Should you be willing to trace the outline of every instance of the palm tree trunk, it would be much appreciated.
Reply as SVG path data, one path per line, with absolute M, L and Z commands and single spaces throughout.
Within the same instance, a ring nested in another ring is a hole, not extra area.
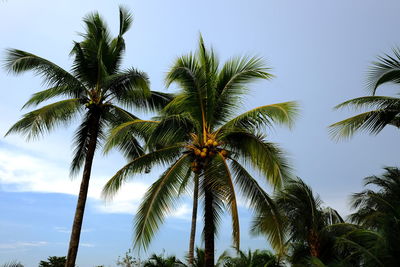
M 100 114 L 95 111 L 93 116 L 89 123 L 90 123 L 89 130 L 89 139 L 85 161 L 82 179 L 74 218 L 70 240 L 66 264 L 65 267 L 75 267 L 75 265 L 78 249 L 83 219 L 89 184 L 93 160 L 97 143 L 99 128 Z
M 197 217 L 198 199 L 198 194 L 199 178 L 197 174 L 196 174 L 194 178 L 194 183 L 193 202 L 192 218 L 191 227 L 190 239 L 189 248 L 188 258 L 189 266 L 193 266 L 194 256 L 194 246 L 195 242 L 196 226 Z
M 213 195 L 210 189 L 205 186 L 204 190 L 205 198 L 205 202 L 204 207 L 205 211 L 204 216 L 204 232 L 205 252 L 205 267 L 214 267 L 214 237 L 215 231 L 213 207 Z

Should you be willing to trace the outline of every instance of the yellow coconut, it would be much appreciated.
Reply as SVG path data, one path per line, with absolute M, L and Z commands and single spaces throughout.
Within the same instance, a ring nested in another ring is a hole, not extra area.
M 217 141 L 214 141 L 212 145 L 215 147 L 217 147 L 219 145 Z
M 207 155 L 207 153 L 205 152 L 201 152 L 200 156 L 203 158 L 205 158 Z

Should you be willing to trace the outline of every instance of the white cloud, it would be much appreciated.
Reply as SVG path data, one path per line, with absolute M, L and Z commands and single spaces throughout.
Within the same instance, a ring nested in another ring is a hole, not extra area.
M 80 179 L 78 178 L 71 180 L 69 177 L 68 163 L 64 163 L 66 167 L 61 167 L 54 161 L 32 156 L 24 153 L 17 150 L 13 151 L 0 147 L 0 189 L 5 191 L 14 192 L 30 192 L 59 193 L 75 195 L 79 192 Z M 126 183 L 111 201 L 104 201 L 101 197 L 102 188 L 110 177 L 92 177 L 89 189 L 88 196 L 92 201 L 96 210 L 102 213 L 121 213 L 134 214 L 149 185 L 143 182 L 137 181 Z M 187 206 L 183 205 L 175 212 L 171 215 L 172 217 L 183 218 L 191 212 Z M 61 229 L 60 227 L 59 232 L 68 231 L 68 229 Z
M 40 247 L 48 245 L 48 242 L 42 241 L 25 242 L 21 242 L 20 240 L 20 242 L 2 243 L 0 243 L 0 249 L 17 249 L 31 247 Z

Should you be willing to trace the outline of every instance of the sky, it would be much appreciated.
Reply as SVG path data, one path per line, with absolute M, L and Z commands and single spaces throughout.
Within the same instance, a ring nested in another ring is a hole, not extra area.
M 103 16 L 114 34 L 118 31 L 118 6 L 122 4 L 130 9 L 134 16 L 133 26 L 125 36 L 127 47 L 123 67 L 136 67 L 148 73 L 153 90 L 174 91 L 176 87 L 165 89 L 164 76 L 176 57 L 195 50 L 200 32 L 207 45 L 214 48 L 222 62 L 234 56 L 255 55 L 263 57 L 275 76 L 273 80 L 254 83 L 243 105 L 243 111 L 257 106 L 294 100 L 299 102 L 301 110 L 294 129 L 276 128 L 267 133 L 269 139 L 280 144 L 290 158 L 296 175 L 300 177 L 318 193 L 326 205 L 336 209 L 345 216 L 351 212 L 347 207 L 350 194 L 362 190 L 362 179 L 367 176 L 381 173 L 383 166 L 397 166 L 399 146 L 397 129 L 387 127 L 377 136 L 358 134 L 348 141 L 336 142 L 330 139 L 327 126 L 355 114 L 352 110 L 335 111 L 332 107 L 346 100 L 368 94 L 365 86 L 368 68 L 379 55 L 390 53 L 392 48 L 400 45 L 398 14 L 400 2 L 363 0 L 311 1 L 266 1 L 212 0 L 194 1 L 173 0 L 165 1 L 121 1 L 99 0 L 77 1 L 5 0 L 0 2 L 0 60 L 4 60 L 5 48 L 16 48 L 30 52 L 50 60 L 66 69 L 71 67 L 70 52 L 73 40 L 80 41 L 79 32 L 83 31 L 82 17 L 96 10 Z M 27 110 L 20 110 L 31 94 L 44 88 L 39 77 L 34 77 L 31 72 L 16 77 L 0 69 L 0 201 L 0 264 L 16 258 L 27 267 L 35 266 L 49 256 L 62 256 L 66 254 L 79 185 L 79 176 L 71 180 L 68 174 L 72 151 L 71 141 L 77 122 L 53 132 L 38 140 L 28 142 L 19 135 L 3 137 L 6 132 Z M 99 196 L 103 185 L 126 161 L 116 152 L 105 156 L 98 150 L 95 159 L 77 262 L 80 267 L 98 265 L 115 266 L 116 259 L 132 246 L 132 222 L 135 211 L 146 189 L 160 173 L 161 169 L 145 175 L 135 176 L 123 188 L 112 202 L 106 202 Z M 154 252 L 183 256 L 188 246 L 191 209 L 190 196 L 186 196 L 159 230 L 148 251 L 136 254 L 143 258 Z M 248 235 L 252 215 L 242 200 L 240 205 L 241 235 L 241 249 L 269 248 L 266 238 Z M 232 245 L 229 222 L 225 217 L 216 244 L 216 255 Z M 394 86 L 382 86 L 377 94 L 396 95 L 399 89 Z M 201 245 L 201 222 L 199 218 L 198 244 Z

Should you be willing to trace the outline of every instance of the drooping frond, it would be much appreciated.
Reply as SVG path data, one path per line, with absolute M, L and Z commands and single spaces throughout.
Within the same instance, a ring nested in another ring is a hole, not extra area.
M 70 90 L 74 97 L 76 97 L 84 93 L 86 89 L 84 85 L 76 78 L 68 72 L 62 68 L 46 59 L 42 58 L 30 53 L 21 50 L 15 49 L 7 49 L 6 61 L 5 66 L 8 71 L 18 74 L 23 72 L 32 70 L 38 75 L 42 77 L 45 84 L 51 87 L 57 87 L 61 88 L 66 85 Z
M 400 50 L 397 48 L 393 50 L 394 56 L 387 55 L 378 57 L 379 62 L 373 62 L 373 66 L 370 69 L 368 77 L 368 85 L 370 90 L 373 95 L 375 95 L 377 88 L 381 85 L 385 83 L 391 82 L 396 84 L 400 83 Z
M 265 141 L 263 135 L 254 135 L 250 133 L 242 131 L 232 131 L 224 136 L 222 140 L 233 153 L 243 160 L 247 164 L 252 166 L 266 177 L 267 181 L 276 188 L 279 188 L 284 181 L 291 176 L 291 168 L 289 167 L 288 160 L 284 157 L 284 153 L 282 151 L 276 144 Z
M 155 233 L 163 222 L 166 215 L 172 211 L 175 205 L 176 199 L 179 195 L 179 188 L 185 177 L 188 169 L 190 169 L 190 155 L 184 155 L 168 168 L 161 176 L 149 189 L 144 197 L 144 199 L 139 208 L 135 218 L 135 236 L 134 238 L 135 246 L 142 247 L 146 249 Z
M 34 138 L 36 138 L 50 131 L 57 126 L 64 124 L 69 124 L 77 113 L 80 111 L 81 104 L 79 99 L 67 99 L 69 100 L 64 100 L 48 105 L 36 110 L 30 112 L 24 115 L 23 118 L 16 123 L 10 128 L 6 134 L 6 136 L 12 133 L 20 133 L 26 136 L 27 140 Z
M 176 145 L 160 149 L 138 157 L 134 159 L 118 171 L 106 184 L 103 189 L 102 193 L 105 198 L 109 198 L 113 196 L 127 179 L 135 174 L 144 172 L 152 167 L 156 165 L 166 165 L 171 163 L 179 157 L 182 150 L 183 146 L 179 144 Z
M 282 254 L 284 253 L 285 235 L 284 228 L 285 230 L 285 223 L 277 207 L 274 202 L 255 180 L 240 163 L 235 160 L 232 160 L 230 165 L 232 169 L 235 183 L 238 187 L 244 198 L 256 213 L 256 215 L 253 221 L 252 230 L 252 234 L 262 234 L 266 235 L 273 249 L 278 253 Z
M 227 206 L 231 214 L 232 222 L 232 236 L 234 244 L 235 249 L 238 250 L 240 249 L 240 235 L 239 216 L 238 212 L 237 201 L 233 180 L 229 166 L 226 160 L 220 152 L 216 155 L 215 160 L 221 161 L 223 166 L 225 169 L 225 175 L 221 177 L 223 177 L 223 181 L 225 185 L 226 190 L 225 191 Z
M 336 140 L 347 139 L 351 137 L 358 131 L 365 131 L 375 135 L 379 133 L 385 126 L 389 125 L 393 125 L 400 128 L 399 119 L 398 121 L 399 110 L 391 109 L 379 109 L 377 110 L 369 111 L 349 118 L 330 125 L 329 129 L 331 137 Z

